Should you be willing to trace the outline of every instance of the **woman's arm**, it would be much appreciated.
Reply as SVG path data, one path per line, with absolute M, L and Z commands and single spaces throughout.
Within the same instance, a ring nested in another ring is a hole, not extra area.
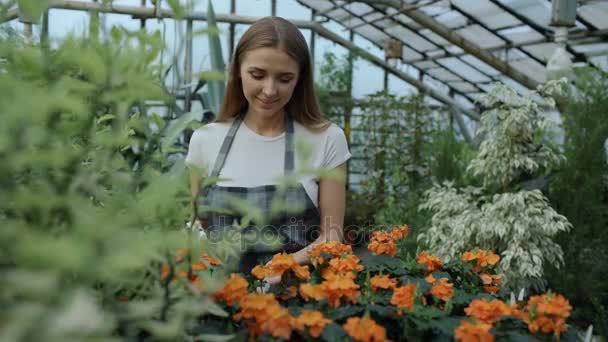
M 200 176 L 200 172 L 197 170 L 194 170 L 194 169 L 190 171 L 190 185 L 192 200 L 194 201 L 198 195 L 199 189 Z
M 297 263 L 301 264 L 305 264 L 309 262 L 308 251 L 318 244 L 330 241 L 342 241 L 343 235 L 343 227 L 345 211 L 345 198 L 346 192 L 345 188 L 346 170 L 346 164 L 344 163 L 335 168 L 340 177 L 325 177 L 320 179 L 319 186 L 319 209 L 321 218 L 320 227 L 320 237 L 308 246 L 292 254 Z

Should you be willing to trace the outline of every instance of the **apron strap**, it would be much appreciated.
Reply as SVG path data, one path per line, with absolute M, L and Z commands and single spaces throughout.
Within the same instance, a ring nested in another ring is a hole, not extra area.
M 234 121 L 229 130 L 223 142 L 219 152 L 216 158 L 213 169 L 209 177 L 217 177 L 223 167 L 237 132 L 239 128 L 242 121 L 241 117 L 237 116 Z
M 285 145 L 284 168 L 284 174 L 287 175 L 293 173 L 295 167 L 294 164 L 294 154 L 295 156 L 294 147 L 294 127 L 293 120 L 289 114 L 285 114 L 286 126 Z

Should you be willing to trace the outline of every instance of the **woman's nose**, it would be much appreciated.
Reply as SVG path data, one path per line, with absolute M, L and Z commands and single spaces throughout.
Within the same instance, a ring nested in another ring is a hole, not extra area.
M 273 80 L 267 80 L 269 81 L 265 82 L 263 89 L 263 93 L 265 97 L 274 97 L 277 93 L 277 89 L 276 82 Z

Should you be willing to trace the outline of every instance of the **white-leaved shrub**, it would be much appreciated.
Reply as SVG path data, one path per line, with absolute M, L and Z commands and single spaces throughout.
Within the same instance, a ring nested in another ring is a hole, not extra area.
M 428 247 L 431 252 L 447 260 L 461 257 L 463 252 L 477 248 L 492 250 L 501 255 L 500 270 L 504 275 L 504 285 L 510 288 L 527 287 L 541 283 L 544 265 L 548 263 L 558 267 L 563 264 L 562 248 L 552 239 L 558 232 L 570 230 L 571 225 L 566 218 L 551 208 L 546 197 L 538 190 L 526 190 L 521 187 L 522 181 L 534 176 L 543 176 L 564 159 L 563 155 L 544 138 L 555 123 L 542 114 L 542 109 L 533 97 L 542 96 L 542 100 L 549 106 L 555 106 L 555 102 L 550 96 L 558 95 L 564 84 L 562 80 L 548 83 L 532 95 L 523 97 L 507 86 L 497 85 L 483 100 L 483 105 L 488 109 L 482 115 L 478 133 L 482 140 L 477 156 L 469 164 L 467 171 L 483 180 L 483 187 L 455 188 L 452 183 L 437 184 L 425 193 L 425 202 L 419 207 L 433 212 L 431 227 L 418 237 Z

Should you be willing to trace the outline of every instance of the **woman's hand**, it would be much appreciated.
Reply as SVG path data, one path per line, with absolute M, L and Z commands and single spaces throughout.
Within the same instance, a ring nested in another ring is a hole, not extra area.
M 263 285 L 261 288 L 259 287 L 256 289 L 258 293 L 267 293 L 271 286 L 272 286 L 276 285 L 280 283 L 282 277 L 280 275 L 276 276 L 268 276 L 263 279 Z M 270 261 L 265 264 L 265 267 L 269 267 L 271 263 L 271 261 Z

